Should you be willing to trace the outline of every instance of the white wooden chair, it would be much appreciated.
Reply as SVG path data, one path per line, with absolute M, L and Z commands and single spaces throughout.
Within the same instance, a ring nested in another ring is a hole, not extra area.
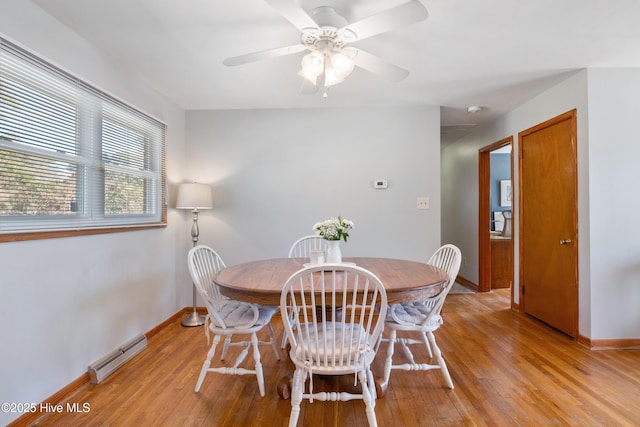
M 296 426 L 299 416 L 302 399 L 329 401 L 347 401 L 353 399 L 363 399 L 369 424 L 376 427 L 375 407 L 376 389 L 370 366 L 375 356 L 376 344 L 382 330 L 387 307 L 386 293 L 380 280 L 372 273 L 360 267 L 331 264 L 325 264 L 305 268 L 293 274 L 284 285 L 281 296 L 281 309 L 285 327 L 291 347 L 290 356 L 296 368 L 293 376 L 291 402 L 292 407 L 289 426 Z M 313 389 L 313 374 L 328 375 L 354 375 L 360 384 L 362 392 L 358 394 L 343 392 L 318 392 Z M 309 384 L 307 393 L 306 388 L 307 379 Z
M 326 255 L 327 245 L 327 240 L 317 235 L 308 235 L 300 238 L 293 243 L 290 249 L 288 256 L 290 258 L 310 258 L 311 251 L 323 251 Z M 288 333 L 284 331 L 282 339 L 281 347 L 283 350 L 286 346 Z
M 327 240 L 319 236 L 315 235 L 309 235 L 301 238 L 295 241 L 291 247 L 288 256 L 290 258 L 310 258 L 310 252 L 315 250 L 320 251 L 326 252 L 327 246 Z
M 427 263 L 441 268 L 447 272 L 449 279 L 444 285 L 442 291 L 437 295 L 422 301 L 413 301 L 391 305 L 387 313 L 385 324 L 390 330 L 388 339 L 382 339 L 389 342 L 383 377 L 383 383 L 387 386 L 392 369 L 407 370 L 423 370 L 440 369 L 449 388 L 454 388 L 447 366 L 435 339 L 434 333 L 443 323 L 441 312 L 445 299 L 457 276 L 461 261 L 461 252 L 456 246 L 448 244 L 438 249 Z M 430 363 L 419 363 L 415 360 L 409 346 L 413 344 L 424 344 L 428 353 Z M 400 344 L 410 363 L 394 365 L 392 361 L 396 342 Z M 407 337 L 397 337 L 397 331 L 420 333 L 420 340 Z M 432 361 L 434 354 L 436 360 Z
M 208 314 L 205 321 L 205 333 L 209 343 L 209 331 L 214 334 L 213 343 L 204 362 L 195 389 L 195 393 L 199 391 L 207 373 L 214 372 L 222 374 L 239 375 L 256 374 L 261 396 L 265 397 L 264 377 L 260 358 L 259 345 L 271 344 L 279 361 L 280 355 L 271 324 L 271 319 L 278 308 L 246 303 L 232 300 L 221 295 L 219 288 L 212 279 L 225 265 L 219 255 L 211 248 L 203 245 L 199 245 L 191 249 L 188 254 L 188 268 L 194 283 L 207 308 Z M 226 337 L 219 360 L 223 361 L 230 346 L 238 346 L 243 348 L 232 366 L 211 367 L 211 362 L 215 354 L 216 349 L 222 336 Z M 255 365 L 254 369 L 248 369 L 240 367 L 248 353 L 252 346 Z M 260 342 L 255 334 L 267 325 L 270 338 L 270 342 Z M 232 336 L 238 334 L 250 335 L 250 341 L 232 341 Z

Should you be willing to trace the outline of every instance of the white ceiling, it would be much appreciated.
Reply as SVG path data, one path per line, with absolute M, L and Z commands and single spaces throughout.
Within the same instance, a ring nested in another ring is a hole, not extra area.
M 421 0 L 431 14 L 427 20 L 354 43 L 358 47 L 410 71 L 409 78 L 397 83 L 387 81 L 359 68 L 343 83 L 332 87 L 326 100 L 319 94 L 300 94 L 301 78 L 296 75 L 302 53 L 234 67 L 222 65 L 223 58 L 299 43 L 299 31 L 262 0 L 31 0 L 66 26 L 112 55 L 124 69 L 143 77 L 156 89 L 185 109 L 293 108 L 370 106 L 405 106 L 428 105 L 442 106 L 442 128 L 457 131 L 443 134 L 443 141 L 459 136 L 474 125 L 493 119 L 585 67 L 640 67 L 640 0 Z M 351 23 L 405 2 L 407 0 L 296 0 L 309 13 L 318 6 L 332 6 Z M 470 115 L 465 111 L 470 104 L 484 107 L 480 113 Z

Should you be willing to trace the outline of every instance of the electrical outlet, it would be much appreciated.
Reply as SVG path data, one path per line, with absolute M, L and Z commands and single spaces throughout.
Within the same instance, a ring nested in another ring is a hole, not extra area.
M 417 209 L 423 210 L 428 209 L 429 209 L 429 198 L 427 197 L 417 197 Z

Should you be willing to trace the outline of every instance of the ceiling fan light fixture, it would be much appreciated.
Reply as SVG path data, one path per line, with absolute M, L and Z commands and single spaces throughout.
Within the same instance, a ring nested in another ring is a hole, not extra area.
M 337 73 L 335 69 L 331 66 L 328 65 L 325 70 L 324 81 L 324 86 L 327 87 L 335 85 L 340 83 L 344 81 L 345 78 Z
M 324 79 L 325 77 L 325 87 L 332 86 L 343 82 L 348 75 L 353 71 L 355 65 L 352 60 L 345 55 L 339 52 L 332 52 L 327 54 L 327 59 L 325 62 Z
M 298 74 L 316 86 L 318 77 L 324 73 L 324 86 L 327 87 L 343 82 L 347 76 L 351 74 L 355 66 L 353 59 L 339 51 L 325 50 L 323 52 L 315 50 L 303 57 L 301 61 L 301 69 Z
M 322 54 L 318 51 L 314 51 L 302 57 L 301 64 L 303 77 L 308 78 L 307 76 L 312 77 L 318 77 L 323 72 L 324 68 L 324 59 Z
M 336 75 L 340 76 L 344 79 L 351 74 L 355 66 L 354 61 L 346 55 L 340 52 L 334 52 L 330 58 L 332 67 L 335 71 Z

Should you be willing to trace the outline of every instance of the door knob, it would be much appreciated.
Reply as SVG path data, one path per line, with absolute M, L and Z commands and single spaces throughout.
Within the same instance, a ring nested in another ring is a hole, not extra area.
M 573 241 L 570 239 L 562 239 L 564 240 L 560 240 L 560 244 L 563 245 L 567 245 L 571 243 Z

